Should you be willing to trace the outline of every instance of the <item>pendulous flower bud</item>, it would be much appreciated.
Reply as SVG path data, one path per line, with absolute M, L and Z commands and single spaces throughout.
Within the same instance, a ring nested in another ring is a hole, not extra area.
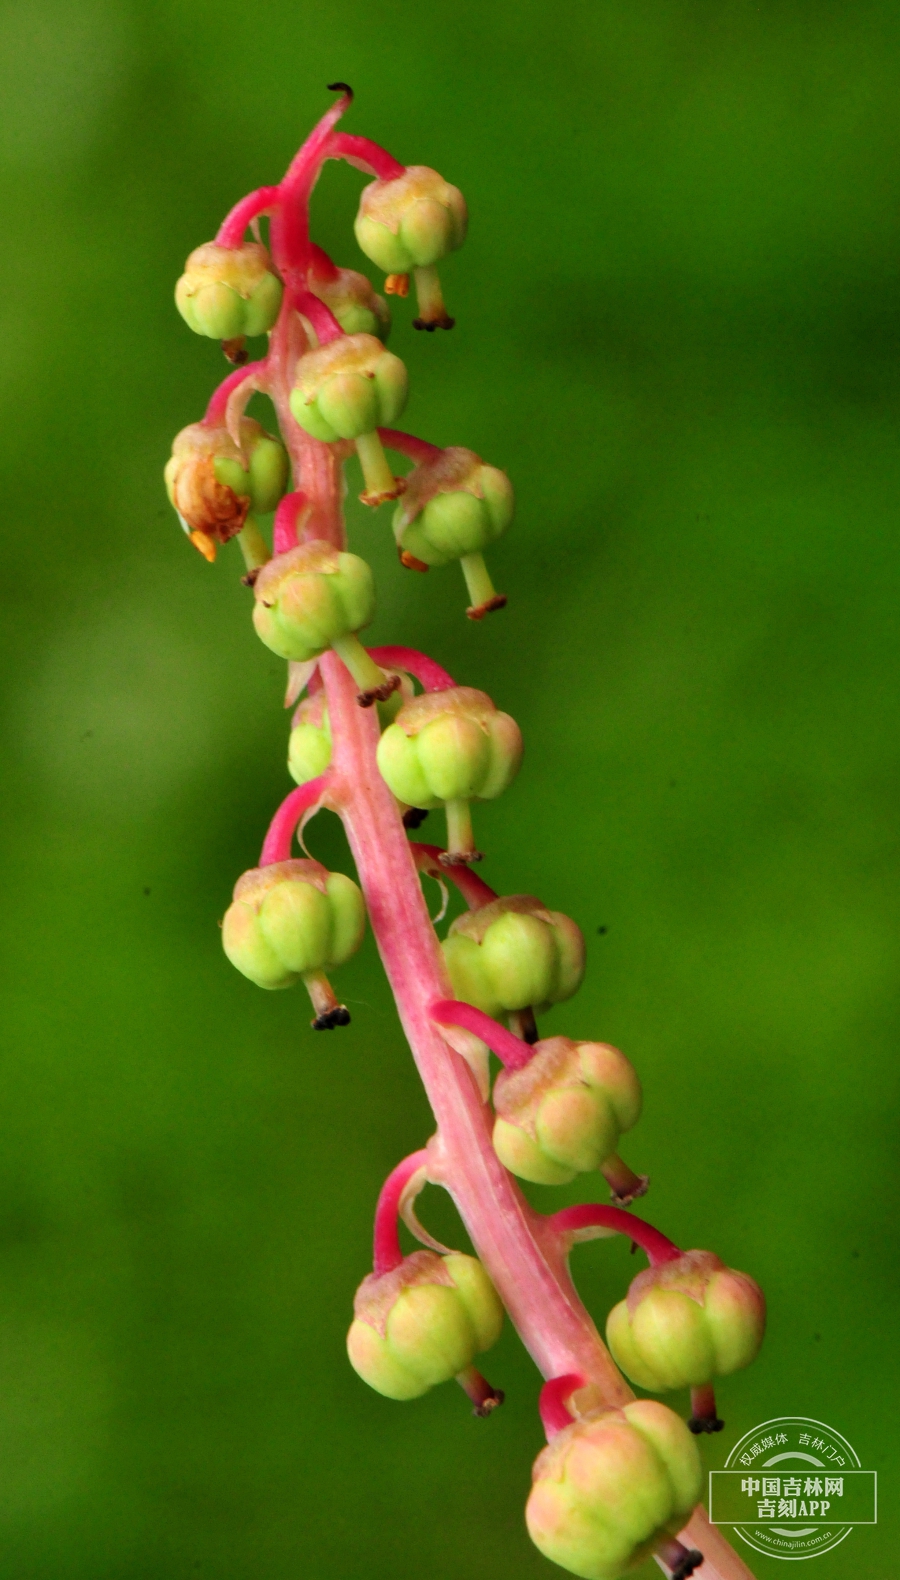
M 288 753 L 288 769 L 297 784 L 302 785 L 320 776 L 330 765 L 332 753 L 332 737 L 324 689 L 314 695 L 304 698 L 293 714 Z
M 607 1341 L 618 1366 L 639 1386 L 655 1391 L 706 1384 L 749 1365 L 758 1353 L 765 1331 L 765 1299 L 759 1287 L 750 1276 L 726 1267 L 714 1253 L 692 1249 L 671 1260 L 648 1267 L 633 1280 L 626 1298 L 611 1311 L 607 1324 Z
M 235 886 L 233 900 L 222 923 L 223 948 L 230 961 L 249 979 L 265 989 L 289 988 L 300 978 L 343 964 L 359 947 L 365 928 L 365 911 L 361 891 L 351 879 L 340 873 L 329 873 L 320 863 L 307 858 L 275 863 L 243 873 Z
M 318 656 L 338 640 L 365 627 L 373 618 L 375 607 L 374 581 L 368 564 L 358 556 L 340 551 L 323 540 L 314 540 L 273 558 L 260 572 L 254 585 L 254 626 L 263 643 L 282 658 L 302 662 Z
M 530 1062 L 520 1069 L 502 1071 L 494 1083 L 493 1102 L 496 1117 L 493 1134 L 494 1147 L 503 1165 L 517 1176 L 536 1183 L 561 1184 L 572 1180 L 577 1173 L 597 1170 L 616 1151 L 621 1134 L 633 1127 L 640 1115 L 642 1095 L 639 1079 L 627 1058 L 611 1045 L 594 1042 L 577 1042 L 561 1036 L 537 1042 Z
M 241 444 L 237 445 L 224 426 L 209 427 L 203 422 L 188 426 L 177 435 L 164 474 L 168 496 L 196 547 L 209 559 L 215 559 L 216 548 L 243 530 L 251 511 L 262 515 L 274 510 L 288 483 L 288 460 L 283 444 L 252 419 L 243 417 L 240 428 Z
M 502 1328 L 503 1307 L 480 1261 L 457 1252 L 442 1256 L 430 1251 L 419 1251 L 405 1258 L 399 1266 L 386 1274 L 368 1276 L 357 1291 L 347 1345 L 351 1364 L 363 1380 L 384 1396 L 398 1400 L 412 1399 L 465 1370 L 478 1354 L 494 1345 Z
M 415 268 L 433 266 L 463 244 L 466 235 L 467 211 L 462 193 L 427 166 L 409 166 L 401 176 L 388 180 L 376 180 L 363 189 L 354 229 L 361 251 L 388 274 L 407 274 Z
M 336 339 L 305 354 L 297 364 L 295 385 L 290 397 L 291 410 L 298 424 L 313 437 L 324 442 L 354 440 L 394 421 L 406 404 L 407 378 L 405 365 L 372 334 L 354 333 Z
M 699 1498 L 703 1478 L 697 1445 L 681 1419 L 658 1401 L 644 1400 L 627 1404 L 621 1409 L 591 1411 L 560 1430 L 537 1458 L 526 1513 L 528 1532 L 540 1551 L 552 1561 L 585 1580 L 613 1580 L 634 1568 L 682 1528 Z
M 312 273 L 310 277 L 310 288 L 329 309 L 347 336 L 365 334 L 376 337 L 383 342 L 387 339 L 391 325 L 390 311 L 384 298 L 376 292 L 367 277 L 357 271 L 348 269 L 335 269 L 333 277 L 320 278 Z
M 282 283 L 271 270 L 268 250 L 260 243 L 250 242 L 235 248 L 208 243 L 194 250 L 188 258 L 184 273 L 176 284 L 175 299 L 179 312 L 194 332 L 219 340 L 231 340 L 239 337 L 260 335 L 272 327 L 278 315 L 283 291 Z
M 562 913 L 549 910 L 534 896 L 516 895 L 496 899 L 455 919 L 442 946 L 456 995 L 495 1018 L 530 1007 L 539 1013 L 575 994 L 582 981 L 585 967 L 583 934 L 576 924 Z
M 522 750 L 521 734 L 512 717 L 498 711 L 487 694 L 470 687 L 457 687 L 421 694 L 405 705 L 380 740 L 377 755 L 379 769 L 395 797 L 409 805 L 427 809 L 457 800 L 492 799 L 501 794 L 514 779 L 520 763 Z
M 441 566 L 483 550 L 503 534 L 513 517 L 514 501 L 512 486 L 504 472 L 483 463 L 475 453 L 462 447 L 448 447 L 436 459 L 419 463 L 407 477 L 407 489 L 395 512 L 393 524 L 397 546 L 428 566 Z

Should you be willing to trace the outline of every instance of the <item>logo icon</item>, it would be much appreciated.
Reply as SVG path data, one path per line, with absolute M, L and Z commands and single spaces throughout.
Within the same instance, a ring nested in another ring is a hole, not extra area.
M 854 1449 L 840 1433 L 821 1422 L 801 1416 L 770 1419 L 746 1434 L 731 1450 L 724 1470 L 709 1473 L 710 1522 L 730 1526 L 747 1545 L 770 1557 L 800 1561 L 829 1551 L 845 1540 L 855 1525 L 877 1524 L 877 1477 L 874 1471 L 864 1470 Z

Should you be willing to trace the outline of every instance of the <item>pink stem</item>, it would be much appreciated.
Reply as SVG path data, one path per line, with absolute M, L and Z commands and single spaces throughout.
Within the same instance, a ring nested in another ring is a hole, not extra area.
M 441 847 L 410 841 L 410 848 L 419 871 L 442 880 L 450 879 L 460 891 L 470 910 L 476 910 L 498 898 L 497 894 L 469 868 L 456 865 L 446 868 L 440 865 L 439 857 L 444 853 Z
M 312 292 L 306 291 L 299 294 L 296 302 L 297 310 L 303 314 L 312 325 L 320 344 L 327 344 L 342 336 L 344 332 L 340 324 L 326 304 Z
M 548 1441 L 573 1422 L 575 1418 L 568 1406 L 568 1401 L 573 1393 L 585 1385 L 585 1378 L 575 1373 L 552 1378 L 546 1382 L 541 1391 L 539 1402 L 539 1411 Z
M 380 1275 L 392 1271 L 401 1264 L 404 1259 L 400 1243 L 397 1222 L 402 1195 L 411 1177 L 426 1164 L 428 1157 L 427 1149 L 422 1149 L 405 1158 L 389 1175 L 383 1186 L 378 1199 L 374 1223 L 373 1265 L 375 1274 Z
M 278 554 L 285 553 L 298 546 L 298 519 L 308 503 L 306 495 L 299 490 L 283 496 L 276 509 L 273 526 L 273 553 Z
M 387 428 L 378 428 L 378 434 L 383 444 L 418 463 L 437 460 L 443 453 L 442 449 L 420 438 L 400 431 Z
M 303 286 L 310 261 L 311 245 L 309 235 L 308 202 L 326 155 L 326 148 L 332 128 L 349 107 L 353 96 L 351 90 L 345 89 L 340 98 L 322 117 L 293 160 L 281 184 L 281 205 L 273 216 L 270 232 L 270 240 L 276 265 L 285 281 L 298 286 Z
M 457 1026 L 469 1031 L 485 1042 L 501 1061 L 507 1070 L 521 1069 L 531 1061 L 534 1051 L 532 1046 L 518 1038 L 485 1013 L 470 1004 L 454 1000 L 438 1000 L 430 1006 L 431 1018 L 441 1025 Z
M 321 800 L 329 786 L 331 775 L 327 772 L 292 791 L 284 800 L 272 819 L 263 844 L 259 862 L 260 867 L 290 859 L 292 839 L 297 825 L 304 812 Z
M 370 656 L 383 667 L 405 670 L 413 675 L 422 685 L 426 692 L 436 692 L 455 688 L 455 682 L 451 676 L 432 659 L 414 649 L 398 646 L 386 646 L 369 649 Z
M 609 1228 L 628 1236 L 646 1252 L 651 1265 L 656 1266 L 679 1258 L 682 1254 L 679 1248 L 658 1230 L 621 1208 L 591 1204 L 585 1204 L 564 1209 L 550 1216 L 547 1221 L 550 1228 L 561 1235 L 592 1227 Z
M 328 140 L 325 158 L 343 158 L 353 165 L 375 175 L 378 179 L 387 181 L 403 176 L 406 168 L 378 144 L 363 136 L 340 133 L 335 133 Z
M 324 284 L 331 283 L 338 279 L 340 271 L 326 252 L 319 245 L 310 242 L 310 257 L 309 274 L 314 281 Z
M 267 358 L 236 368 L 217 388 L 209 401 L 203 421 L 206 426 L 217 426 L 224 422 L 227 407 L 230 398 L 243 383 L 264 373 L 267 368 Z
M 246 228 L 252 220 L 269 210 L 279 201 L 281 193 L 279 185 L 260 188 L 249 194 L 237 203 L 228 214 L 220 227 L 215 239 L 217 245 L 236 249 L 241 246 Z

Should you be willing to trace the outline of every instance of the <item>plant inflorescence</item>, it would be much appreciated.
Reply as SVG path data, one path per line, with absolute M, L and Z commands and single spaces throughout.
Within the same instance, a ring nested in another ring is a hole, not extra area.
M 680 1580 L 702 1565 L 709 1580 L 736 1580 L 750 1573 L 698 1507 L 701 1474 L 696 1435 L 719 1429 L 713 1381 L 751 1362 L 763 1337 L 765 1306 L 758 1286 L 707 1251 L 683 1251 L 627 1208 L 648 1186 L 619 1155 L 619 1140 L 640 1118 L 641 1086 L 628 1058 L 607 1043 L 538 1036 L 537 1018 L 578 991 L 584 972 L 584 942 L 576 923 L 527 893 L 499 897 L 479 878 L 471 803 L 500 796 L 520 768 L 520 729 L 482 690 L 459 685 L 431 658 L 402 646 L 366 649 L 359 638 L 375 612 L 375 582 L 366 560 L 348 549 L 342 508 L 344 464 L 355 451 L 363 474 L 365 506 L 391 505 L 400 564 L 416 571 L 460 562 L 474 621 L 501 609 L 483 554 L 513 518 L 513 490 L 505 474 L 462 447 L 439 448 L 394 427 L 407 399 L 406 367 L 385 345 L 391 313 L 364 274 L 337 266 L 309 237 L 309 198 L 326 160 L 343 159 L 375 178 L 364 188 L 355 229 L 362 252 L 386 274 L 385 293 L 403 299 L 414 285 L 418 330 L 451 329 L 437 267 L 466 237 L 464 197 L 432 168 L 402 165 L 370 140 L 336 130 L 353 94 L 337 83 L 338 98 L 307 139 L 279 185 L 255 190 L 228 214 L 215 240 L 194 250 L 176 289 L 176 304 L 192 330 L 218 340 L 234 366 L 199 421 L 178 435 L 165 474 L 170 497 L 193 544 L 210 562 L 232 537 L 239 543 L 259 638 L 288 664 L 288 703 L 296 704 L 287 759 L 296 785 L 273 817 L 257 867 L 239 878 L 223 924 L 224 951 L 239 970 L 265 989 L 306 984 L 316 1031 L 332 1031 L 350 1021 L 329 976 L 357 950 L 368 918 L 437 1123 L 435 1135 L 389 1175 L 376 1206 L 373 1270 L 358 1289 L 347 1352 L 358 1375 L 389 1399 L 409 1399 L 455 1377 L 483 1417 L 504 1398 L 474 1366 L 510 1316 L 545 1379 L 539 1408 L 548 1443 L 537 1459 L 525 1516 L 532 1539 L 549 1558 L 585 1580 L 614 1580 L 650 1555 Z M 650 1260 L 608 1318 L 605 1346 L 571 1283 L 567 1258 L 576 1241 L 625 1233 Z M 360 883 L 291 851 L 307 819 L 326 808 L 343 819 Z M 448 1251 L 421 1228 L 413 1204 L 426 1181 L 447 1188 L 478 1255 Z M 600 1171 L 614 1202 L 539 1214 L 524 1198 L 516 1178 L 551 1185 Z M 467 907 L 441 943 L 424 901 L 422 876 L 455 883 Z M 652 1392 L 691 1388 L 690 1421 L 653 1399 L 636 1400 L 624 1377 Z M 276 438 L 244 413 L 255 391 L 272 398 L 281 432 Z M 410 838 L 431 809 L 446 813 L 445 848 Z M 402 1216 L 426 1248 L 404 1256 L 397 1231 Z M 245 340 L 266 334 L 267 354 L 249 363 Z M 386 451 L 414 463 L 406 476 L 394 476 Z M 274 511 L 271 548 L 258 519 Z M 489 1052 L 503 1067 L 491 1086 Z

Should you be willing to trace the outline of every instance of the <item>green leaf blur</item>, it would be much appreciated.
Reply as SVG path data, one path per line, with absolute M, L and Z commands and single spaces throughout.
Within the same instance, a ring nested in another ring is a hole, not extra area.
M 352 546 L 375 566 L 380 610 L 366 640 L 420 646 L 519 720 L 527 745 L 522 774 L 501 801 L 474 808 L 486 879 L 503 892 L 531 891 L 577 919 L 589 939 L 587 984 L 544 1028 L 620 1044 L 645 1080 L 645 1116 L 622 1150 L 653 1182 L 644 1213 L 685 1247 L 709 1247 L 762 1283 L 771 1329 L 756 1366 L 721 1385 L 726 1432 L 701 1444 L 708 1469 L 755 1423 L 791 1412 L 826 1421 L 851 1439 L 865 1467 L 896 1475 L 890 1212 L 895 1169 L 900 761 L 896 727 L 900 361 L 900 12 L 884 0 L 610 0 L 235 4 L 235 0 L 6 0 L 0 13 L 4 413 L 3 1097 L 0 1127 L 0 1580 L 421 1580 L 525 1580 L 554 1572 L 527 1541 L 522 1513 L 539 1434 L 536 1373 L 510 1328 L 484 1366 L 508 1404 L 477 1422 L 453 1385 L 401 1407 L 366 1391 L 343 1354 L 354 1286 L 368 1269 L 371 1212 L 383 1175 L 429 1135 L 429 1116 L 370 941 L 335 978 L 353 1025 L 315 1036 L 302 992 L 262 994 L 227 965 L 216 926 L 289 781 L 283 666 L 254 636 L 234 544 L 210 567 L 185 543 L 162 489 L 169 444 L 228 370 L 217 347 L 187 332 L 171 297 L 185 258 L 248 188 L 277 179 L 341 77 L 358 95 L 346 125 L 458 183 L 471 205 L 470 241 L 441 268 L 453 334 L 415 335 L 412 304 L 394 301 L 391 346 L 410 368 L 409 428 L 508 469 L 518 492 L 518 520 L 487 557 L 508 609 L 473 627 L 458 566 L 410 575 L 398 567 L 388 511 L 350 506 Z M 352 235 L 359 173 L 329 165 L 313 202 L 318 238 L 343 266 L 366 267 Z M 623 1242 L 578 1249 L 578 1282 L 600 1325 L 636 1267 Z M 815 1580 L 885 1580 L 892 1497 L 879 1524 L 817 1562 Z M 351 871 L 335 819 L 322 815 L 307 832 L 313 855 Z M 430 1190 L 420 1208 L 436 1232 L 465 1246 L 448 1202 Z M 560 1205 L 598 1193 L 584 1180 L 533 1200 Z

